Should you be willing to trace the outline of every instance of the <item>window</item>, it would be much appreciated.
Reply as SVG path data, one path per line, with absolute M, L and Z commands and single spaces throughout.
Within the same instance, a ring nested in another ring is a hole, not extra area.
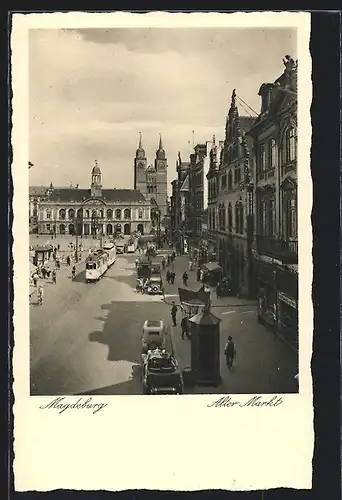
M 267 235 L 270 236 L 274 236 L 276 231 L 275 230 L 275 214 L 275 201 L 274 199 L 270 199 L 268 200 L 267 213 Z
M 47 219 L 51 219 L 51 210 L 49 207 L 46 211 L 46 217 Z
M 77 212 L 77 216 L 79 219 L 83 218 L 83 211 L 82 209 L 78 209 Z
M 224 173 L 221 177 L 221 189 L 225 189 L 227 185 L 227 175 L 225 174 Z
M 274 194 L 270 193 L 269 195 L 265 195 L 259 200 L 258 205 L 259 205 L 258 230 L 259 234 L 270 237 L 274 237 L 276 233 L 276 207 L 275 203 Z
M 232 172 L 233 171 L 229 170 L 228 175 L 228 189 L 232 189 Z
M 265 144 L 260 144 L 259 149 L 259 169 L 258 169 L 260 173 L 266 170 L 266 153 Z
M 236 167 L 235 166 L 234 173 L 234 182 L 236 183 L 240 183 L 241 181 L 241 170 L 240 165 Z
M 296 158 L 296 132 L 294 127 L 290 127 L 292 128 L 287 129 L 285 133 L 285 163 L 290 162 L 295 160 Z
M 119 219 L 120 221 L 121 217 L 121 209 L 116 209 L 115 212 L 115 219 Z
M 46 231 L 49 232 L 51 231 L 51 224 L 46 224 Z
M 131 213 L 130 209 L 125 209 L 124 212 L 124 219 L 127 220 L 131 218 Z
M 89 210 L 85 210 L 85 217 L 88 218 L 90 217 L 90 213 Z
M 244 219 L 243 221 L 244 214 L 242 201 L 238 201 L 235 206 L 235 219 L 236 229 L 236 233 L 241 234 L 243 234 L 244 228 Z
M 223 203 L 220 203 L 219 208 L 219 230 L 221 231 L 225 231 L 226 222 L 225 219 L 225 207 Z
M 284 224 L 283 230 L 285 240 L 292 239 L 297 239 L 297 207 L 296 190 L 297 189 L 294 188 L 283 191 L 283 218 Z
M 233 224 L 233 214 L 232 207 L 231 203 L 229 203 L 228 208 L 228 232 L 230 233 L 232 232 Z
M 274 138 L 272 138 L 269 140 L 268 147 L 268 168 L 271 169 L 275 168 L 277 165 L 277 149 L 276 142 Z
M 103 218 L 104 216 L 104 212 L 101 208 L 100 213 L 100 218 Z
M 59 217 L 61 220 L 65 220 L 66 216 L 66 211 L 63 209 L 62 208 L 59 212 Z
M 69 220 L 74 219 L 75 215 L 75 211 L 73 209 L 69 209 L 68 212 L 68 218 L 71 219 Z
M 138 218 L 141 219 L 143 218 L 143 211 L 144 210 L 140 209 L 138 211 Z

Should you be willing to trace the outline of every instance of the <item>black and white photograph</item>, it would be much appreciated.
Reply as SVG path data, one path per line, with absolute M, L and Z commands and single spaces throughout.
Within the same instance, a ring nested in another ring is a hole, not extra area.
M 311 486 L 314 437 L 311 372 L 310 368 L 313 318 L 311 294 L 312 271 L 310 147 L 311 61 L 309 49 L 310 16 L 304 13 L 187 14 L 179 13 L 51 13 L 18 14 L 14 16 L 11 50 L 13 181 L 14 341 L 13 362 L 15 482 L 17 491 L 84 490 L 260 490 L 277 487 L 305 488 Z M 159 449 L 167 448 L 162 461 L 147 440 L 158 417 L 161 424 Z M 149 466 L 142 459 L 141 448 L 149 454 Z
M 296 28 L 139 28 L 31 29 L 28 36 L 29 106 L 29 251 L 30 395 L 141 395 L 297 393 L 299 387 L 298 282 L 300 275 L 298 267 L 297 152 L 297 72 L 301 62 L 298 58 Z

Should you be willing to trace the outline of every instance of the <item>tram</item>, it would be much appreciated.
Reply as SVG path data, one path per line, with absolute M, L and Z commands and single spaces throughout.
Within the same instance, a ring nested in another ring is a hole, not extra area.
M 114 243 L 112 243 L 108 242 L 103 245 L 103 249 L 108 255 L 108 267 L 110 267 L 116 260 L 116 247 Z
M 96 281 L 101 278 L 108 268 L 108 262 L 109 258 L 107 252 L 101 249 L 96 251 L 91 255 L 88 256 L 86 260 L 85 278 L 87 283 Z

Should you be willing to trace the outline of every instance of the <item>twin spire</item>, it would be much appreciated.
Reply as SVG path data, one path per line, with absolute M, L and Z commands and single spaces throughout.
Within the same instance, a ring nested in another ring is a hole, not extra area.
M 159 137 L 159 145 L 157 153 L 158 151 L 162 152 L 164 151 L 163 146 L 162 139 L 162 135 L 160 132 Z M 138 151 L 145 151 L 143 150 L 142 141 L 142 134 L 143 133 L 139 132 L 139 140 Z

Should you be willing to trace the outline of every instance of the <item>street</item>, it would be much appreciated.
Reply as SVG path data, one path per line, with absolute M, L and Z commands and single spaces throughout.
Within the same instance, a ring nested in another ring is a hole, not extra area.
M 163 297 L 142 295 L 136 292 L 135 255 L 120 256 L 99 282 L 86 284 L 84 278 L 84 264 L 80 264 L 75 281 L 71 280 L 70 269 L 61 269 L 56 285 L 48 284 L 45 291 L 43 305 L 39 307 L 33 299 L 30 308 L 31 395 L 88 395 L 142 394 L 139 365 L 141 350 L 142 324 L 147 319 L 164 319 L 167 325 L 171 325 L 170 306 L 172 299 L 178 304 L 178 288 L 181 284 L 181 276 L 189 260 L 185 257 L 176 257 L 176 280 L 174 285 L 165 284 L 165 303 Z M 256 321 L 256 304 L 251 301 L 231 297 L 218 299 L 213 298 L 212 312 L 222 320 L 220 340 L 221 346 L 221 368 L 222 384 L 217 388 L 199 387 L 191 389 L 191 393 L 282 393 L 297 392 L 297 385 L 294 377 L 297 372 L 297 355 L 284 343 Z M 190 341 L 181 339 L 180 325 L 180 312 L 178 312 L 178 324 L 172 331 L 177 359 L 181 370 L 190 364 Z M 232 335 L 236 345 L 237 355 L 235 365 L 231 373 L 225 365 L 224 346 L 228 335 Z M 196 280 L 196 271 L 191 271 L 188 288 L 197 289 L 201 286 Z

